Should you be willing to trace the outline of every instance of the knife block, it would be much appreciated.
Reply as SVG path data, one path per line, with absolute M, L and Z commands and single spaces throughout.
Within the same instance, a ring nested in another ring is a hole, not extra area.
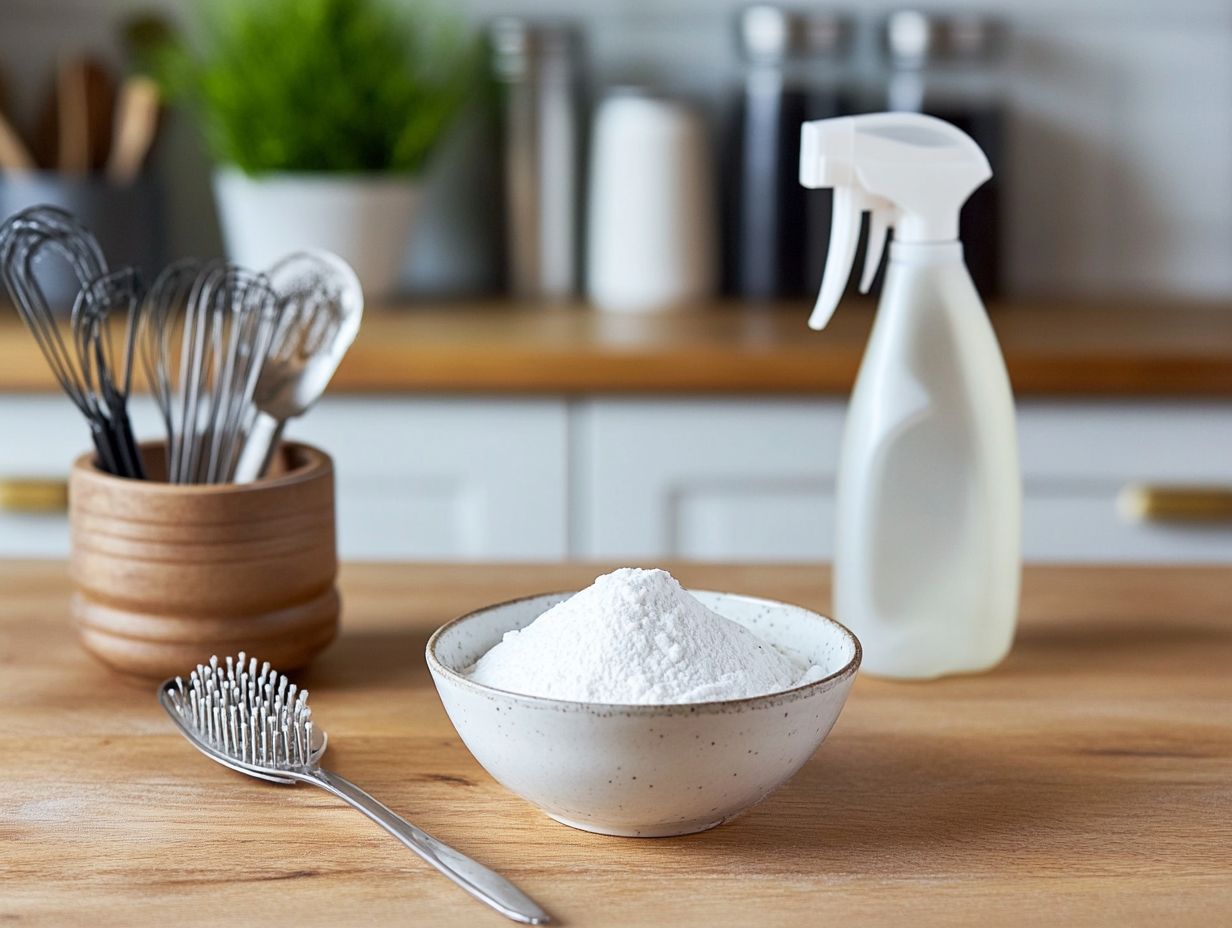
M 69 516 L 71 540 L 72 614 L 85 650 L 122 673 L 155 678 L 183 675 L 215 653 L 221 658 L 241 650 L 284 671 L 303 667 L 335 637 L 341 605 L 337 590 L 333 464 L 326 453 L 303 444 L 283 443 L 268 476 L 252 483 L 211 485 L 170 484 L 158 479 L 167 472 L 163 444 L 141 445 L 149 480 L 123 479 L 98 470 L 90 453 L 76 460 L 69 481 Z

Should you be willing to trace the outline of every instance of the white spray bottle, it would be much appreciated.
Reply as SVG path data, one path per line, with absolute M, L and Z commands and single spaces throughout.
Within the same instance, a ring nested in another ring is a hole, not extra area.
M 866 671 L 887 677 L 924 678 L 989 669 L 1007 654 L 1015 631 L 1019 591 L 1022 494 L 1012 393 L 1003 360 L 985 310 L 965 266 L 957 229 L 960 209 L 971 193 L 992 175 L 986 158 L 973 139 L 943 120 L 913 113 L 885 113 L 814 121 L 803 124 L 800 175 L 803 187 L 834 188 L 833 223 L 824 277 L 809 326 L 823 329 L 835 309 L 850 276 L 863 212 L 870 212 L 868 247 L 860 289 L 866 292 L 877 270 L 890 227 L 895 229 L 878 312 L 849 406 L 838 472 L 833 613 L 862 639 Z

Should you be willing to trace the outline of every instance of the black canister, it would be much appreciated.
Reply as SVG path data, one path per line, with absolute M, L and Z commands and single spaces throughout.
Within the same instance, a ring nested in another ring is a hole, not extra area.
M 841 115 L 848 110 L 844 81 L 851 34 L 850 20 L 828 13 L 794 11 L 760 3 L 741 10 L 736 19 L 736 41 L 744 66 L 743 80 L 735 95 L 723 154 L 724 216 L 724 288 L 727 293 L 752 299 L 804 297 L 817 286 L 828 237 L 832 191 L 801 189 L 798 178 L 800 127 L 804 121 Z
M 960 230 L 966 263 L 977 287 L 985 299 L 1003 294 L 1004 282 L 1002 191 L 1005 187 L 1005 112 L 997 69 L 1005 46 L 1006 31 L 1001 21 L 987 16 L 968 14 L 941 15 L 906 9 L 887 16 L 881 26 L 881 44 L 886 70 L 883 109 L 926 113 L 948 121 L 971 136 L 984 151 L 992 168 L 993 178 L 976 190 L 961 211 Z

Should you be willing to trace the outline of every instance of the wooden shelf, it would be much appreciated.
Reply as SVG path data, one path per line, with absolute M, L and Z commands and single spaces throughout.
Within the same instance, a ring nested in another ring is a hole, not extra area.
M 806 305 L 751 306 L 722 303 L 648 317 L 607 314 L 580 306 L 537 307 L 496 301 L 397 305 L 369 310 L 357 340 L 330 388 L 336 393 L 664 394 L 844 394 L 854 380 L 873 316 L 869 303 L 842 307 L 826 332 L 811 332 L 806 326 Z M 1232 304 L 1094 302 L 1057 299 L 998 303 L 989 309 L 1019 395 L 1232 395 Z M 0 316 L 0 391 L 43 391 L 55 389 L 53 377 L 11 309 Z

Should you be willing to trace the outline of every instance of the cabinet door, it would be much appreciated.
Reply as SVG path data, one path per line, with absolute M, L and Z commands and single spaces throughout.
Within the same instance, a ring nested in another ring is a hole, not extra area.
M 73 460 L 92 449 L 87 422 L 64 394 L 0 395 L 0 514 L 0 558 L 62 558 L 68 555 L 68 531 L 64 493 Z M 155 406 L 148 397 L 134 397 L 129 409 L 136 433 L 143 438 L 158 437 L 163 433 Z M 61 501 L 48 506 L 49 495 L 58 495 Z
M 564 401 L 536 400 L 328 397 L 302 419 L 289 424 L 286 437 L 307 441 L 329 452 L 336 462 L 339 551 L 344 559 L 458 559 L 553 560 L 566 557 L 566 430 Z M 0 396 L 0 427 L 8 439 L 0 444 L 0 481 L 10 488 L 24 481 L 64 482 L 73 459 L 89 447 L 87 426 L 65 397 L 49 396 Z M 65 557 L 69 551 L 65 512 L 31 512 L 10 494 L 0 494 L 0 534 L 0 557 Z M 162 428 L 149 397 L 137 397 L 132 408 L 137 433 L 144 438 L 161 437 Z
M 508 560 L 554 560 L 566 557 L 566 421 L 564 400 L 507 400 L 488 398 L 327 397 L 309 415 L 287 427 L 287 436 L 319 445 L 333 456 L 337 466 L 339 549 L 345 559 Z
M 585 557 L 626 559 L 680 557 L 712 560 L 773 561 L 829 558 L 832 549 L 833 479 L 844 406 L 840 401 L 699 399 L 698 400 L 599 400 L 580 404 L 573 410 L 573 443 L 578 492 L 572 525 L 578 554 Z
M 599 401 L 583 404 L 575 411 L 576 510 L 572 523 L 579 553 L 587 556 L 623 559 L 690 558 L 741 561 L 831 558 L 833 549 L 834 479 L 844 409 L 841 401 L 758 401 Z M 1232 488 L 1232 404 L 1199 401 L 1067 402 L 1026 401 L 1018 407 L 1024 490 L 1024 558 L 1029 561 L 1144 562 L 1232 562 L 1232 521 L 1153 521 L 1130 518 L 1118 509 L 1118 497 L 1131 484 L 1178 486 L 1206 484 Z
M 1138 519 L 1121 511 L 1117 499 L 1131 485 L 1152 485 L 1160 487 L 1216 486 L 1232 491 L 1232 403 L 1190 400 L 1186 401 L 1049 402 L 1037 401 L 1020 404 L 1019 422 L 1026 500 L 1024 511 L 1024 556 L 1031 561 L 1232 562 L 1232 519 L 1164 520 Z

